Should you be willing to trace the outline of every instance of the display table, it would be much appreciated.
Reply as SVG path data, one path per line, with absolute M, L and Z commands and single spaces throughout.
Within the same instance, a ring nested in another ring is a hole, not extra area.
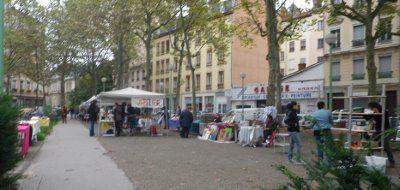
M 32 117 L 31 120 L 35 120 L 39 121 L 40 126 L 43 127 L 48 127 L 50 124 L 50 118 L 46 117 Z
M 180 125 L 179 119 L 169 119 L 169 124 L 168 122 L 170 130 L 171 128 L 175 128 L 177 129 L 181 126 Z
M 25 156 L 29 147 L 29 140 L 30 132 L 30 128 L 29 124 L 20 124 L 17 126 L 18 130 L 18 136 L 19 144 L 18 142 L 19 147 L 19 151 L 22 157 L 26 157 Z
M 20 124 L 28 124 L 31 128 L 30 133 L 29 137 L 30 135 L 30 144 L 31 146 L 32 142 L 37 141 L 37 134 L 41 131 L 40 126 L 40 124 L 38 120 L 30 120 L 28 121 L 20 121 Z
M 100 120 L 99 125 L 98 132 L 99 136 L 115 136 L 115 122 L 112 120 Z M 113 132 L 112 134 L 109 134 L 106 132 L 110 130 L 114 131 Z
M 259 139 L 263 137 L 263 128 L 259 126 L 240 126 L 239 137 L 238 136 L 239 141 L 239 145 L 240 144 L 243 146 L 255 146 Z

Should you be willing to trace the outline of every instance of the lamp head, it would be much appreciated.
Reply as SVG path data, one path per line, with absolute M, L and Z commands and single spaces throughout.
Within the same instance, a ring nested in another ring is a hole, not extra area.
M 329 45 L 331 45 L 335 44 L 337 40 L 337 36 L 334 34 L 331 33 L 327 34 L 324 38 L 325 42 Z

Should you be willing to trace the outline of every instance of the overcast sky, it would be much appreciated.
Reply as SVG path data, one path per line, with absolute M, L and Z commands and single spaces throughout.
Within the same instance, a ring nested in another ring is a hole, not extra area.
M 312 1 L 308 2 L 309 3 L 305 2 L 308 0 L 288 0 L 288 3 L 287 4 L 289 5 L 293 3 L 295 3 L 298 7 L 305 8 L 311 8 L 312 6 Z M 39 3 L 45 6 L 49 4 L 52 1 L 50 0 L 38 0 Z

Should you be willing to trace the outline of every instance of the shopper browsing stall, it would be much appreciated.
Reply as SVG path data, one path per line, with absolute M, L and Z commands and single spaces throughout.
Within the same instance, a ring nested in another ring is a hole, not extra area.
M 285 119 L 284 121 L 287 125 L 290 138 L 290 144 L 288 154 L 288 159 L 289 163 L 299 164 L 303 164 L 305 162 L 301 160 L 301 151 L 300 130 L 299 119 L 297 115 L 299 107 L 298 106 L 297 102 L 293 101 L 287 105 L 288 110 L 286 113 Z M 293 161 L 293 151 L 296 147 L 296 157 Z
M 114 119 L 116 131 L 116 135 L 117 137 L 121 135 L 120 134 L 121 132 L 124 119 L 124 113 L 123 113 L 124 111 L 122 107 L 122 106 L 117 103 L 115 103 L 114 114 Z
M 94 136 L 94 125 L 97 119 L 98 114 L 99 112 L 99 108 L 97 106 L 97 101 L 95 100 L 93 100 L 89 107 L 88 112 L 89 116 L 90 128 L 90 135 L 91 137 Z
M 366 116 L 366 119 L 372 122 L 373 128 L 375 131 L 372 136 L 372 137 L 374 141 L 378 141 L 381 139 L 381 135 L 384 135 L 384 142 L 383 147 L 385 152 L 387 153 L 388 159 L 390 163 L 390 167 L 394 167 L 395 166 L 395 162 L 390 146 L 390 140 L 392 136 L 392 134 L 382 134 L 382 116 L 380 115 L 374 115 L 370 116 Z M 377 102 L 370 102 L 368 105 L 369 109 L 374 113 L 383 113 L 382 106 Z M 386 111 L 385 113 L 385 117 L 384 126 L 383 126 L 385 130 L 389 129 L 390 125 L 389 120 L 389 116 Z
M 189 133 L 189 129 L 191 125 L 193 122 L 193 114 L 191 112 L 191 107 L 190 105 L 184 110 L 183 110 L 180 116 L 179 121 L 180 119 L 181 132 L 180 136 L 183 138 L 188 138 Z
M 315 140 L 317 144 L 317 155 L 320 160 L 324 160 L 324 154 L 321 148 L 325 146 L 328 139 L 332 137 L 331 131 L 332 123 L 333 125 L 333 120 L 331 112 L 327 111 L 325 108 L 325 103 L 321 101 L 317 103 L 317 106 L 318 110 L 313 114 L 314 122 L 313 120 L 312 126 L 314 133 Z

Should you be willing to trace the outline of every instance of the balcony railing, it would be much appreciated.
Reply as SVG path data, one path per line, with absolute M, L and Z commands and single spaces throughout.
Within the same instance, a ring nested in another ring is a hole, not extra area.
M 222 83 L 218 84 L 218 89 L 224 89 L 224 85 L 225 84 Z
M 332 81 L 340 81 L 341 77 L 342 76 L 338 75 L 336 76 L 332 76 Z
M 353 47 L 363 46 L 365 42 L 365 40 L 364 39 L 361 39 L 357 40 L 353 40 L 352 43 Z
M 207 62 L 206 66 L 212 66 L 212 62 L 208 61 L 210 62 Z
M 352 79 L 355 80 L 363 80 L 365 77 L 365 73 L 361 73 L 359 74 L 352 74 Z
M 384 72 L 378 72 L 378 78 L 392 78 L 392 75 L 393 71 L 388 71 Z

